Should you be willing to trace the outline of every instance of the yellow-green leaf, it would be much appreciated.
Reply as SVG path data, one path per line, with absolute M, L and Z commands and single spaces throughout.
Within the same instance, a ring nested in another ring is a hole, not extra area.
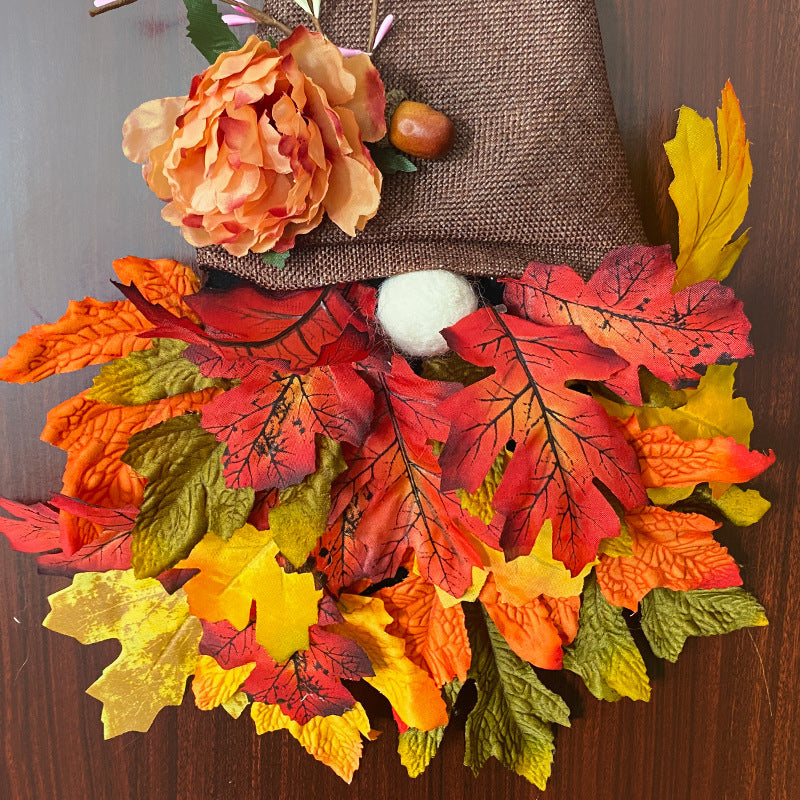
M 132 545 L 132 563 L 137 577 L 156 576 L 189 554 L 193 546 L 210 531 L 223 538 L 229 538 L 245 521 L 253 505 L 254 493 L 252 489 L 228 489 L 225 483 L 221 459 L 225 446 L 200 426 L 197 414 L 186 414 L 133 435 L 122 461 L 148 479 L 140 512 L 136 521 Z
M 201 570 L 184 585 L 193 614 L 212 622 L 227 620 L 240 631 L 249 624 L 252 602 L 256 604 L 256 639 L 275 662 L 284 662 L 297 651 L 309 649 L 308 628 L 318 621 L 318 603 L 323 593 L 315 588 L 311 573 L 286 573 L 277 562 L 278 549 L 269 532 L 260 532 L 250 525 L 245 525 L 233 534 L 227 542 L 214 535 L 208 534 L 196 545 L 189 556 L 178 564 L 179 568 Z
M 743 490 L 734 484 L 721 497 L 714 499 L 710 490 L 706 490 L 708 502 L 712 503 L 730 522 L 739 527 L 747 527 L 758 522 L 771 507 L 771 503 L 760 495 L 757 490 Z
M 752 180 L 752 164 L 738 100 L 729 80 L 722 92 L 722 104 L 717 114 L 719 149 L 712 121 L 685 107 L 681 108 L 675 137 L 664 145 L 675 176 L 669 190 L 679 216 L 679 254 L 676 260 L 677 269 L 674 291 L 709 278 L 720 280 L 725 278 L 746 241 L 746 232 L 735 242 L 730 241 L 743 221 L 749 200 L 749 187 Z
M 111 571 L 103 573 L 78 573 L 71 586 L 50 596 L 51 611 L 43 623 L 50 629 L 73 637 L 85 645 L 113 638 L 118 639 L 122 646 L 121 654 L 86 692 L 103 703 L 102 717 L 105 739 L 130 731 L 147 731 L 161 707 L 181 704 L 187 677 L 195 670 L 202 631 L 200 621 L 191 615 L 185 592 L 181 589 L 170 595 L 156 579 L 137 580 L 131 571 Z
M 597 585 L 596 579 L 593 575 L 587 580 L 580 613 L 578 634 L 575 640 L 564 652 L 563 667 L 581 676 L 588 689 L 599 699 L 614 701 L 626 697 L 636 700 L 648 701 L 650 696 L 650 685 L 643 659 L 628 629 L 620 609 L 613 606 L 604 598 Z
M 301 567 L 326 529 L 331 502 L 330 490 L 332 482 L 347 466 L 341 454 L 341 444 L 326 437 L 318 437 L 317 456 L 317 470 L 298 484 L 280 492 L 278 505 L 269 511 L 269 524 L 272 535 L 281 552 L 297 568 Z

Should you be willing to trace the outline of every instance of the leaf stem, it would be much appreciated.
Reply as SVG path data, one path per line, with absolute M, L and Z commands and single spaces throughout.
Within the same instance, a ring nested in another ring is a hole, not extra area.
M 238 9 L 255 21 L 267 26 L 276 28 L 286 35 L 290 35 L 292 31 L 289 27 L 282 23 L 274 17 L 251 6 L 239 0 L 220 0 L 220 2 Z M 136 0 L 125 0 L 125 2 L 133 2 Z
M 115 1 L 88 11 L 91 18 L 115 9 L 132 4 L 138 0 L 114 0 Z
M 378 0 L 372 0 L 372 3 L 370 19 L 370 28 L 368 44 L 366 52 L 368 53 L 372 53 L 375 43 L 377 28 L 378 6 Z

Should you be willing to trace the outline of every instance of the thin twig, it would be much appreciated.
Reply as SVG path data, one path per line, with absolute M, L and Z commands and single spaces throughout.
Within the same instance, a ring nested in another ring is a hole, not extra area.
M 378 8 L 379 0 L 372 0 L 372 4 L 370 20 L 370 28 L 368 44 L 366 52 L 368 53 L 372 53 L 374 46 L 377 28 Z
M 771 718 L 774 718 L 771 698 L 766 673 L 764 662 L 754 638 L 749 628 L 746 629 L 754 648 L 759 661 L 767 699 L 769 713 Z
M 103 6 L 91 9 L 89 12 L 90 18 L 118 8 L 129 5 L 137 1 L 138 0 L 116 0 Z
M 308 14 L 316 31 L 317 32 L 324 35 L 318 18 L 312 14 Z
M 238 0 L 221 0 L 219 1 L 240 10 L 255 21 L 267 26 L 276 28 L 288 36 L 293 32 L 289 27 L 282 23 L 272 16 Z M 134 0 L 128 0 L 129 2 Z

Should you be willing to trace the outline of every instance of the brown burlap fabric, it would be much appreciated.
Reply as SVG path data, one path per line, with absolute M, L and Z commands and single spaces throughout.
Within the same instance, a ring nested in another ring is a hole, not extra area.
M 383 11 L 395 13 L 397 23 L 373 56 L 387 89 L 399 88 L 449 115 L 459 132 L 452 152 L 442 161 L 418 161 L 419 172 L 386 176 L 379 213 L 353 240 L 327 221 L 318 230 L 300 238 L 283 271 L 264 264 L 258 254 L 236 259 L 217 246 L 198 250 L 198 266 L 221 268 L 273 289 L 296 288 L 381 277 L 421 269 L 444 268 L 463 274 L 491 276 L 518 275 L 531 260 L 569 264 L 589 276 L 604 253 L 616 246 L 645 241 L 633 199 L 608 85 L 594 0 L 382 0 Z M 327 35 L 339 46 L 366 48 L 371 0 L 323 0 L 322 25 Z M 290 24 L 305 22 L 291 0 L 268 2 L 266 10 Z

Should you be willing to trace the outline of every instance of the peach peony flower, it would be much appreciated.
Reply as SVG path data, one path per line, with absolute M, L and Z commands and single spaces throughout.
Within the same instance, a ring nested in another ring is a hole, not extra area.
M 239 51 L 224 53 L 207 70 L 194 78 L 189 96 L 153 100 L 131 112 L 123 127 L 123 150 L 130 160 L 143 164 L 143 176 L 152 190 L 167 203 L 162 212 L 164 219 L 181 228 L 186 240 L 198 247 L 218 243 L 234 256 L 273 250 L 284 252 L 293 246 L 296 236 L 316 228 L 325 214 L 349 236 L 362 229 L 378 210 L 382 178 L 363 142 L 380 140 L 385 134 L 383 82 L 366 54 L 344 58 L 335 46 L 320 35 L 299 27 L 276 48 L 252 35 Z

